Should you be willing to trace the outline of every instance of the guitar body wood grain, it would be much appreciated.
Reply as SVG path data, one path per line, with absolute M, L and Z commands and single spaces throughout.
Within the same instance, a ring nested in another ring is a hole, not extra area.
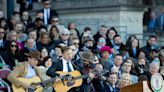
M 64 80 L 64 84 L 63 85 L 62 81 L 54 82 L 54 84 L 53 85 L 56 92 L 66 92 L 70 90 L 71 88 L 81 86 L 83 81 L 82 79 L 76 79 L 78 80 L 74 79 L 76 80 L 72 79 L 72 81 L 70 81 Z M 76 77 L 81 76 L 81 73 L 80 72 L 75 70 L 76 71 L 68 72 L 63 72 L 61 71 L 55 72 L 61 75 L 71 75 L 72 77 Z
M 29 78 L 31 79 L 22 78 L 18 78 L 19 80 L 28 84 L 34 83 L 41 82 L 40 78 L 36 76 L 37 77 Z M 18 87 L 12 84 L 12 86 L 13 92 L 26 92 L 26 90 L 22 87 Z M 39 86 L 37 86 L 35 92 L 42 92 L 42 90 L 43 88 Z

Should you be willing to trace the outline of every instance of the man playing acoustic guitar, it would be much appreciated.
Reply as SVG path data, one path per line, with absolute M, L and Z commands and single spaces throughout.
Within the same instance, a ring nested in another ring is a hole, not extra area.
M 60 61 L 54 62 L 50 68 L 48 69 L 47 74 L 49 76 L 53 78 L 57 77 L 59 78 L 56 78 L 54 85 L 55 85 L 57 89 L 54 90 L 57 92 L 59 91 L 57 91 L 58 89 L 61 91 L 62 89 L 62 92 L 68 91 L 71 92 L 77 92 L 77 89 L 75 88 L 71 88 L 70 91 L 69 88 L 67 90 L 66 86 L 67 87 L 70 87 L 66 84 L 69 84 L 64 80 L 62 80 L 61 75 L 61 74 L 55 72 L 60 71 L 61 73 L 65 73 L 64 75 L 71 75 L 71 76 L 72 77 L 76 77 L 72 75 L 71 74 L 72 71 L 72 74 L 75 70 L 79 70 L 80 69 L 79 66 L 75 65 L 72 61 L 73 56 L 72 53 L 73 53 L 71 49 L 70 48 L 66 46 L 67 47 L 62 47 L 61 49 L 62 55 L 62 59 Z M 68 81 L 71 81 L 72 79 L 72 78 L 68 78 Z M 58 83 L 58 82 L 62 82 L 63 83 Z M 75 75 L 77 75 L 76 72 Z M 60 89 L 59 87 L 60 87 L 62 88 Z M 61 85 L 59 86 L 57 85 Z
M 12 87 L 14 92 L 25 92 L 25 89 L 30 88 L 31 88 L 31 83 L 38 82 L 40 82 L 40 76 L 42 74 L 38 74 L 40 73 L 38 67 L 37 68 L 38 61 L 40 58 L 40 52 L 36 51 L 34 52 L 29 52 L 29 54 L 27 54 L 28 60 L 28 61 L 23 62 L 19 63 L 9 75 L 7 79 L 13 84 Z M 38 75 L 39 77 L 37 77 Z

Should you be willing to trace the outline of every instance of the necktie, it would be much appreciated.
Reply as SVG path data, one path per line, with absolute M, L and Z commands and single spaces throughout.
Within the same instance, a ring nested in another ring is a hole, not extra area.
M 113 88 L 113 92 L 116 92 L 116 90 L 117 89 Z
M 160 29 L 163 30 L 164 20 L 164 15 L 161 15 L 161 20 Z
M 68 72 L 71 72 L 71 69 L 68 62 L 67 65 Z
M 47 9 L 44 9 L 44 22 L 47 27 L 48 23 L 48 13 L 47 15 L 48 11 Z

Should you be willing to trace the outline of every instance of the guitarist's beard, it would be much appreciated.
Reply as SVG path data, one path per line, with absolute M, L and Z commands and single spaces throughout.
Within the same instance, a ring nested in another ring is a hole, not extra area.
M 90 66 L 90 64 L 83 64 L 84 68 L 89 68 Z
M 83 63 L 84 68 L 88 68 L 93 69 L 95 65 L 91 63 L 89 64 L 85 64 Z

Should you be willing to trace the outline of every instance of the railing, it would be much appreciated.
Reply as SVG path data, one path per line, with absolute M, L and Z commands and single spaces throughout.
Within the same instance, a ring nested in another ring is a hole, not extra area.
M 149 38 L 149 36 L 153 35 L 157 36 L 157 43 L 159 47 L 160 47 L 164 46 L 164 32 L 157 30 L 153 31 L 143 31 L 143 33 L 139 34 L 135 34 L 138 38 L 140 42 L 140 47 L 145 46 L 147 42 L 147 41 Z M 131 35 L 133 34 L 127 34 L 127 37 Z

